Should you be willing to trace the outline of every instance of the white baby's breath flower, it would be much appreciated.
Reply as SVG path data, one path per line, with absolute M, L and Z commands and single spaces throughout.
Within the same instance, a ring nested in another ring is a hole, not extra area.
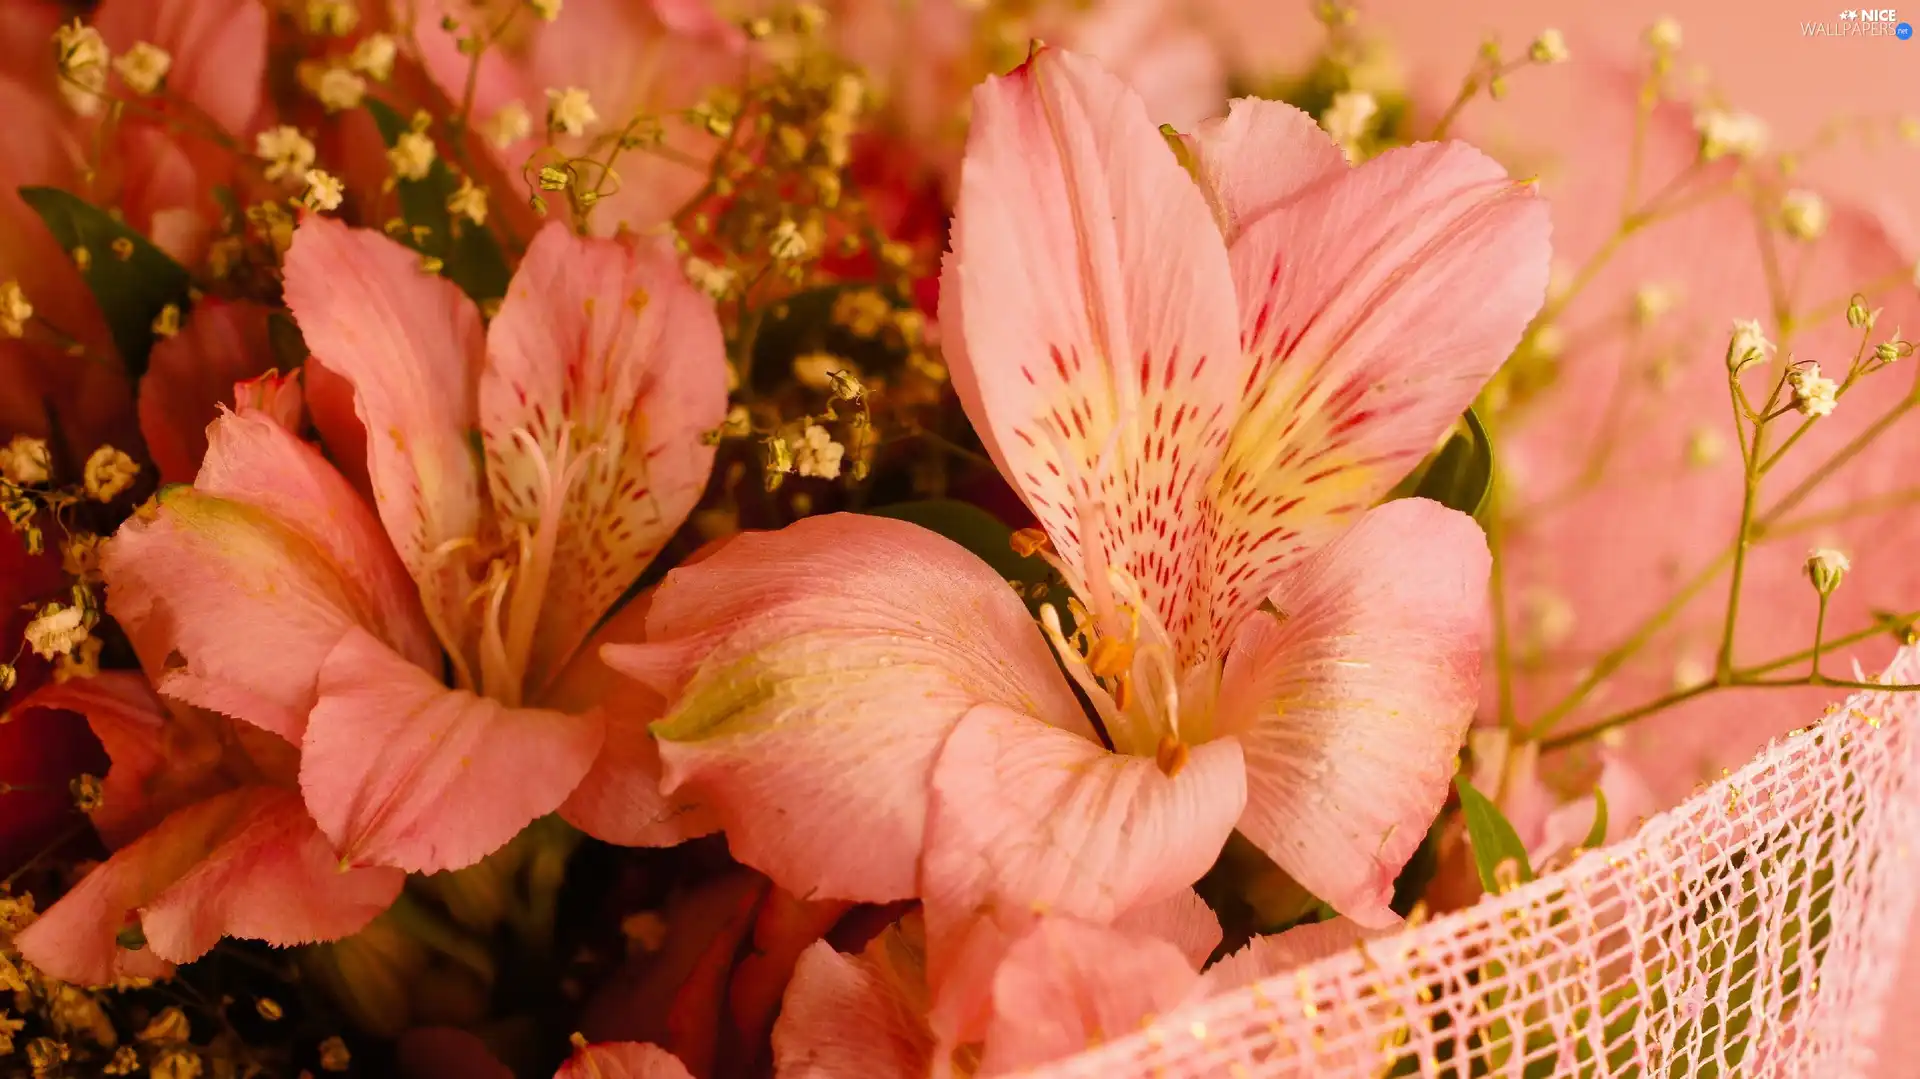
M 263 173 L 271 181 L 293 178 L 304 178 L 305 173 L 314 164 L 316 153 L 314 146 L 298 129 L 288 125 L 281 125 L 258 133 L 255 143 L 255 155 L 268 164 Z
M 1828 206 L 1817 193 L 1807 190 L 1796 189 L 1788 192 L 1783 198 L 1781 206 L 1781 218 L 1783 227 L 1789 235 L 1798 240 L 1807 241 L 1819 238 L 1825 231 L 1830 217 Z
M 1633 309 L 1635 320 L 1642 325 L 1649 325 L 1673 309 L 1677 299 L 1674 289 L 1661 284 L 1650 283 L 1640 287 L 1634 294 Z
M 148 95 L 156 91 L 170 69 L 172 59 L 168 51 L 143 41 L 137 43 L 125 53 L 114 61 L 114 66 L 127 86 L 137 94 Z
M 718 300 L 727 295 L 733 286 L 734 278 L 732 271 L 697 257 L 689 257 L 684 264 L 686 276 L 693 285 L 711 298 Z
M 409 131 L 401 134 L 387 154 L 388 160 L 396 175 L 405 180 L 416 181 L 423 179 L 428 175 L 436 158 L 436 149 L 431 137 L 420 131 Z
M 126 453 L 110 445 L 102 445 L 92 453 L 83 468 L 83 485 L 88 496 L 99 502 L 109 502 L 130 487 L 139 473 L 139 465 Z
M 51 659 L 66 654 L 90 635 L 83 611 L 76 607 L 56 603 L 49 603 L 26 627 L 24 637 L 28 646 L 43 659 Z
M 356 5 L 350 0 L 307 0 L 305 11 L 308 30 L 312 33 L 330 36 L 346 36 L 358 25 L 359 13 Z
M 1321 117 L 1321 125 L 1331 139 L 1340 146 L 1350 161 L 1356 159 L 1359 143 L 1365 138 L 1378 111 L 1378 104 L 1373 95 L 1364 91 L 1343 91 L 1336 96 Z
M 808 425 L 805 429 L 802 438 L 793 448 L 793 468 L 799 475 L 831 480 L 840 476 L 845 447 L 836 441 L 826 429 L 818 425 Z
M 1727 366 L 1736 373 L 1761 360 L 1774 349 L 1773 344 L 1767 340 L 1757 320 L 1735 320 L 1733 326 L 1726 357 Z
M 488 212 L 487 189 L 475 186 L 470 177 L 463 177 L 459 188 L 448 197 L 446 207 L 451 214 L 464 218 L 476 225 L 484 225 Z
M 47 483 L 51 477 L 52 462 L 49 444 L 43 439 L 22 434 L 14 436 L 8 444 L 0 448 L 0 475 L 14 485 L 33 486 Z
M 517 101 L 509 101 L 482 125 L 484 135 L 498 148 L 504 149 L 529 136 L 532 131 L 532 120 L 525 106 Z
M 1843 552 L 1829 548 L 1820 548 L 1810 551 L 1805 567 L 1807 574 L 1817 590 L 1823 595 L 1829 595 L 1837 588 L 1844 576 L 1851 568 L 1850 560 Z
M 548 89 L 546 93 L 549 100 L 548 117 L 548 128 L 573 136 L 580 136 L 599 119 L 587 91 L 578 87 L 569 87 L 564 89 Z
M 1822 376 L 1818 363 L 1808 363 L 1791 368 L 1787 377 L 1793 395 L 1792 406 L 1803 415 L 1814 418 L 1826 416 L 1834 411 L 1837 401 L 1837 383 L 1833 380 Z
M 26 325 L 35 312 L 24 291 L 16 280 L 8 280 L 0 284 L 0 337 L 16 339 L 24 336 Z
M 1683 38 L 1682 29 L 1678 21 L 1670 16 L 1663 16 L 1656 20 L 1649 28 L 1646 34 L 1646 40 L 1651 47 L 1662 52 L 1675 52 L 1681 47 Z
M 769 252 L 777 259 L 789 261 L 801 259 L 808 253 L 809 246 L 805 237 L 792 220 L 783 218 L 775 227 L 769 239 Z
M 1712 161 L 1729 156 L 1746 159 L 1758 156 L 1765 149 L 1768 133 L 1765 123 L 1752 114 L 1710 107 L 1696 114 L 1695 125 L 1700 137 L 1700 155 L 1703 161 Z
M 91 116 L 98 111 L 107 82 L 110 52 L 97 30 L 77 19 L 59 27 L 55 32 L 56 60 L 61 79 L 60 90 L 67 103 L 80 115 Z
M 382 83 L 390 77 L 397 54 L 397 47 L 392 37 L 384 33 L 376 33 L 367 36 L 357 43 L 348 59 L 348 67 L 367 77 Z
M 342 203 L 344 192 L 343 182 L 338 178 L 322 170 L 310 169 L 304 174 L 307 187 L 302 199 L 303 204 L 313 211 L 325 213 L 337 209 Z
M 1542 31 L 1530 45 L 1528 55 L 1533 62 L 1543 64 L 1557 64 L 1566 62 L 1571 58 L 1563 36 L 1558 29 L 1548 28 Z
M 346 66 L 330 66 L 318 77 L 313 88 L 314 95 L 323 105 L 329 113 L 356 108 L 362 103 L 367 87 L 366 79 Z

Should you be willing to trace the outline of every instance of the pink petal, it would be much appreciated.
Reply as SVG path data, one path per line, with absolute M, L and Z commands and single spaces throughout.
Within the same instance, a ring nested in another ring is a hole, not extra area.
M 1135 92 L 1085 58 L 1045 47 L 1009 77 L 990 79 L 977 90 L 949 258 L 943 274 L 941 320 L 956 392 L 1001 470 L 1019 489 L 1075 576 L 1074 591 L 1104 610 L 1109 565 L 1127 572 L 1186 652 L 1196 627 L 1195 590 L 1203 490 L 1225 443 L 1244 370 L 1224 248 L 1199 191 L 1172 155 Z
M 403 562 L 420 586 L 428 612 L 447 632 L 466 623 L 468 583 L 461 581 L 438 550 L 450 542 L 478 535 L 481 505 L 480 468 L 470 441 L 476 426 L 478 376 L 485 348 L 478 312 L 453 283 L 422 271 L 419 256 L 375 231 L 352 229 L 319 215 L 308 215 L 299 226 L 285 260 L 285 297 L 314 356 L 354 387 L 357 413 L 367 432 L 366 458 L 380 516 Z
M 1001 578 L 960 546 L 910 523 L 835 513 L 805 519 L 779 532 L 739 535 L 699 564 L 675 570 L 655 592 L 644 651 L 696 643 L 704 657 L 669 714 L 653 726 L 666 767 L 666 790 L 694 795 L 723 821 L 733 854 L 792 892 L 812 898 L 883 902 L 915 896 L 929 782 L 940 746 L 959 717 L 979 702 L 1003 703 L 1092 732 L 1022 603 Z M 628 648 L 608 647 L 608 660 L 618 669 Z M 844 841 L 850 823 L 862 830 L 861 843 Z
M 616 1042 L 581 1046 L 555 1074 L 555 1079 L 693 1079 L 685 1065 L 671 1053 L 655 1045 L 631 1042 Z
M 596 838 L 622 846 L 645 847 L 671 846 L 721 830 L 722 824 L 714 813 L 686 794 L 667 795 L 661 792 L 663 770 L 660 749 L 647 724 L 665 713 L 664 706 L 645 711 L 616 707 L 605 710 L 606 739 L 590 770 L 558 810 L 569 823 Z M 636 685 L 632 693 L 637 699 L 647 692 Z
M 1009 950 L 993 981 L 993 1016 L 977 1075 L 988 1076 L 1033 1068 L 1139 1030 L 1147 1020 L 1175 1009 L 1193 997 L 1201 982 L 1195 969 L 1176 947 L 1154 937 L 1140 937 L 1069 918 L 1045 917 Z
M 1229 738 L 1197 746 L 1177 776 L 1167 777 L 1154 760 L 1113 753 L 1099 744 L 991 703 L 971 710 L 949 736 L 934 771 L 923 886 L 930 922 L 936 911 L 969 912 L 985 905 L 1031 908 L 1107 923 L 1146 905 L 1173 900 L 1211 867 L 1241 813 L 1246 794 L 1240 747 Z
M 897 928 L 889 928 L 860 956 L 842 955 L 822 940 L 801 955 L 773 1030 L 772 1041 L 775 1073 L 783 1079 L 924 1079 L 933 1060 L 936 1042 L 924 1019 L 925 997 L 923 959 L 915 970 L 915 943 Z M 894 957 L 908 957 L 906 962 L 889 962 Z
M 519 566 L 505 642 L 510 664 L 526 671 L 526 691 L 534 696 L 559 672 L 596 622 L 628 588 L 682 523 L 705 488 L 715 452 L 700 436 L 721 423 L 728 405 L 723 337 L 711 302 L 688 285 L 670 248 L 653 242 L 581 239 L 556 221 L 537 235 L 488 331 L 487 367 L 478 392 L 488 480 L 497 513 L 529 532 L 535 557 Z
M 108 608 L 136 641 L 157 641 L 167 665 L 153 669 L 157 686 L 167 696 L 243 720 L 297 743 L 316 696 L 315 681 L 325 656 L 348 628 L 372 620 L 373 604 L 365 602 L 349 571 L 322 558 L 304 536 L 255 507 L 207 495 L 190 488 L 170 488 L 163 495 L 153 520 L 131 519 L 106 546 L 102 563 L 108 586 Z
M 556 810 L 585 774 L 601 744 L 604 729 L 598 715 L 576 716 L 550 710 L 514 709 L 464 691 L 451 689 L 357 627 L 334 648 L 320 672 L 320 699 L 314 707 L 302 746 L 301 787 L 316 820 L 348 864 L 383 864 L 423 873 L 468 866 L 506 843 L 534 819 Z
M 144 677 L 137 672 L 107 671 L 93 677 L 46 685 L 14 709 L 22 713 L 31 709 L 62 709 L 82 714 L 110 759 L 99 807 L 90 814 L 91 823 L 109 848 L 124 847 L 175 810 L 225 789 L 231 782 L 220 770 L 223 755 L 218 732 L 211 727 L 173 720 Z
M 242 413 L 261 413 L 280 426 L 297 434 L 305 427 L 305 404 L 300 371 L 282 375 L 274 368 L 262 374 L 236 383 L 232 389 L 236 411 Z
M 1298 926 L 1281 933 L 1257 936 L 1240 949 L 1222 959 L 1205 973 L 1211 992 L 1222 992 L 1254 983 L 1354 948 L 1362 941 L 1374 935 L 1349 918 L 1335 918 L 1326 921 Z
M 208 299 L 196 306 L 180 333 L 155 345 L 140 385 L 138 409 L 142 435 L 163 482 L 191 482 L 207 449 L 207 427 L 218 416 L 221 405 L 233 403 L 235 383 L 265 372 L 272 363 L 266 328 L 269 309 L 256 304 Z
M 1335 181 L 1347 173 L 1348 165 L 1340 150 L 1310 115 L 1286 103 L 1252 98 L 1233 99 L 1227 117 L 1208 120 L 1183 138 L 1194 158 L 1197 180 L 1224 238 L 1231 246 L 1249 225 L 1321 181 Z
M 651 589 L 623 607 L 597 630 L 542 699 L 547 706 L 578 715 L 597 708 L 607 723 L 605 741 L 590 770 L 558 810 L 569 823 L 600 840 L 624 846 L 669 846 L 719 830 L 720 823 L 690 797 L 670 797 L 661 793 L 662 766 L 658 746 L 648 726 L 666 713 L 666 698 L 649 686 L 615 671 L 600 656 L 603 645 L 642 642 L 653 593 Z
M 1133 935 L 1152 936 L 1174 944 L 1196 969 L 1203 967 L 1223 941 L 1223 932 L 1217 917 L 1203 899 L 1191 889 L 1183 889 L 1171 897 L 1134 908 L 1112 921 L 1113 929 Z
M 1302 885 L 1362 926 L 1378 927 L 1398 921 L 1387 905 L 1395 876 L 1421 841 L 1443 802 L 1477 698 L 1480 649 L 1485 635 L 1488 558 L 1484 536 L 1470 518 L 1424 499 L 1402 499 L 1370 511 L 1352 530 L 1290 573 L 1270 598 L 1280 617 L 1262 613 L 1247 621 L 1226 661 L 1217 713 L 1221 731 L 1238 737 L 1246 756 L 1247 800 L 1238 829 Z
M 1390 151 L 1360 167 L 1304 189 L 1248 226 L 1231 248 L 1244 343 L 1253 365 L 1243 384 L 1247 400 L 1223 462 L 1213 520 L 1213 638 L 1224 642 L 1291 566 L 1333 537 L 1389 490 L 1431 449 L 1514 347 L 1543 300 L 1549 257 L 1547 206 L 1490 159 L 1463 144 L 1422 144 Z
M 286 946 L 340 938 L 357 931 L 393 901 L 403 882 L 403 874 L 386 868 L 342 872 L 293 790 L 247 786 L 180 810 L 91 873 L 17 938 L 22 954 L 53 977 L 83 984 L 102 984 L 121 974 L 152 976 L 165 972 L 165 963 L 183 963 L 204 955 L 221 936 L 236 936 Z M 136 914 L 148 943 L 144 950 L 130 953 L 116 945 L 116 936 Z
M 210 447 L 194 488 L 167 489 L 152 519 L 134 518 L 106 545 L 102 561 L 110 609 L 128 631 L 164 694 L 238 718 L 297 742 L 315 697 L 314 683 L 323 660 L 349 624 L 373 627 L 417 664 L 437 664 L 439 650 L 425 622 L 412 586 L 368 508 L 315 449 L 263 415 L 225 415 L 209 428 Z
M 215 121 L 230 135 L 244 136 L 260 107 L 267 68 L 268 11 L 254 0 L 103 0 L 91 19 L 116 56 L 142 40 L 165 49 L 174 60 L 166 78 L 166 89 Z
M 731 1034 L 746 1044 L 746 1055 L 757 1055 L 769 1037 L 784 994 L 793 977 L 799 957 L 828 934 L 853 907 L 842 901 L 812 901 L 797 898 L 777 887 L 770 890 L 756 917 L 750 951 L 735 963 L 727 988 Z
M 1174 900 L 1213 865 L 1243 808 L 1247 791 L 1239 746 L 1230 738 L 1199 745 L 1176 777 L 1168 778 L 1154 760 L 1112 753 L 1091 741 L 993 704 L 971 710 L 950 735 L 935 767 L 921 879 L 939 1008 L 935 1028 L 965 1041 L 978 1033 L 985 985 L 1005 949 L 1038 911 L 1109 923 L 1143 907 Z

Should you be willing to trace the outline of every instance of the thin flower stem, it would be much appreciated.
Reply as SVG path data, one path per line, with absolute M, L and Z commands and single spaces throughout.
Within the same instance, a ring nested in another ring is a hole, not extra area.
M 1648 618 L 1625 640 L 1600 658 L 1574 688 L 1525 731 L 1526 740 L 1538 740 L 1560 720 L 1576 708 L 1601 684 L 1642 648 L 1694 598 L 1704 590 L 1731 561 L 1733 554 L 1730 548 L 1703 569 Z
M 1752 676 L 1756 670 L 1736 672 L 1731 681 L 1713 680 L 1670 693 L 1631 709 L 1609 716 L 1586 727 L 1541 742 L 1541 751 L 1553 751 L 1583 742 L 1653 713 L 1714 691 L 1735 687 L 1758 688 L 1774 688 L 1818 686 L 1884 692 L 1920 692 L 1920 684 L 1901 684 L 1883 685 L 1878 683 L 1828 678 L 1814 675 L 1777 679 L 1765 679 Z
M 1810 678 L 1817 682 L 1821 679 L 1820 661 L 1830 596 L 1826 590 L 1820 590 L 1818 594 L 1818 608 L 1810 664 L 1811 671 Z
M 1743 440 L 1743 492 L 1741 513 L 1732 550 L 1733 557 L 1727 607 L 1716 663 L 1716 674 L 1723 679 L 1732 673 L 1732 658 L 1747 553 L 1751 544 L 1755 501 L 1758 495 L 1759 479 L 1755 463 L 1761 456 L 1766 424 L 1762 421 L 1754 424 L 1750 446 Z M 1728 376 L 1736 412 L 1744 404 L 1736 371 Z M 1742 423 L 1736 414 L 1736 426 Z
M 1498 718 L 1502 728 L 1512 728 L 1517 722 L 1513 691 L 1511 634 L 1509 624 L 1504 552 L 1505 531 L 1500 500 L 1498 477 L 1488 493 L 1489 501 L 1486 532 L 1491 561 L 1489 582 L 1493 621 Z

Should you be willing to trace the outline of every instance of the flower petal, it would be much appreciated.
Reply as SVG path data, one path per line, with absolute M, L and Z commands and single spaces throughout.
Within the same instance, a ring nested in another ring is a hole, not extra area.
M 1241 340 L 1253 363 L 1242 388 L 1247 399 L 1216 482 L 1210 565 L 1214 640 L 1227 641 L 1289 568 L 1349 525 L 1426 455 L 1512 350 L 1544 298 L 1549 259 L 1547 206 L 1493 161 L 1461 143 L 1404 147 L 1300 192 L 1247 227 L 1230 252 L 1241 312 Z
M 209 428 L 210 447 L 196 487 L 164 489 L 152 518 L 134 517 L 107 543 L 101 556 L 110 610 L 124 626 L 163 694 L 249 722 L 297 743 L 315 697 L 315 679 L 327 654 L 350 624 L 376 628 L 415 663 L 432 664 L 438 656 L 410 583 L 365 505 L 315 450 L 263 415 L 228 415 Z
M 1230 102 L 1228 116 L 1205 121 L 1183 138 L 1193 156 L 1195 175 L 1223 237 L 1230 246 L 1249 225 L 1318 182 L 1344 176 L 1349 169 L 1343 154 L 1309 114 L 1283 102 L 1241 97 Z
M 165 972 L 165 963 L 184 963 L 205 954 L 221 936 L 236 936 L 286 946 L 342 937 L 357 931 L 394 900 L 404 880 L 403 873 L 386 869 L 340 871 L 325 841 L 308 818 L 296 792 L 278 787 L 245 787 L 184 808 L 93 871 L 16 939 L 24 955 L 47 973 L 66 981 L 100 985 L 121 974 L 155 976 Z M 138 953 L 119 948 L 115 938 L 137 914 L 148 946 Z
M 531 821 L 558 808 L 589 768 L 604 736 L 598 715 L 576 716 L 549 710 L 515 709 L 444 685 L 357 627 L 334 648 L 320 672 L 319 693 L 302 745 L 301 786 L 313 815 L 348 864 L 383 864 L 423 873 L 468 866 L 506 843 Z
M 1169 778 L 1152 759 L 1113 753 L 1097 743 L 990 703 L 971 710 L 949 736 L 934 771 L 922 889 L 930 920 L 934 911 L 1043 907 L 1048 911 L 1108 923 L 1140 907 L 1176 898 L 1212 866 L 1241 812 L 1246 795 L 1240 748 L 1231 738 L 1196 746 L 1184 768 Z
M 92 21 L 116 56 L 141 40 L 165 49 L 174 60 L 165 78 L 168 94 L 188 102 L 232 136 L 244 135 L 259 111 L 267 66 L 268 12 L 252 0 L 103 0 Z
M 949 355 L 955 389 L 1002 472 L 1017 486 L 1075 576 L 1074 591 L 1102 608 L 1109 565 L 1129 574 L 1172 635 L 1183 641 L 1196 626 L 1195 585 L 1204 488 L 1225 442 L 1244 369 L 1224 248 L 1199 191 L 1165 144 L 1135 92 L 1084 57 L 1043 47 L 1020 69 L 977 88 L 952 242 L 942 281 L 942 326 L 961 346 Z
M 772 877 L 788 891 L 811 898 L 879 902 L 915 897 L 929 781 L 938 749 L 959 717 L 979 702 L 999 702 L 1070 725 L 1092 737 L 1082 713 L 1020 599 L 986 564 L 956 544 L 914 525 L 884 518 L 836 514 L 807 518 L 779 532 L 739 535 L 702 562 L 672 572 L 655 594 L 644 651 L 696 644 L 704 657 L 667 716 L 653 726 L 666 767 L 666 791 L 690 793 L 723 821 L 734 857 Z M 864 831 L 862 843 L 844 842 L 850 822 Z M 622 647 L 608 647 L 608 660 L 620 668 Z
M 903 970 L 885 960 L 908 947 L 898 927 L 886 929 L 860 957 L 841 954 L 821 940 L 801 955 L 772 1033 L 775 1072 L 784 1079 L 922 1079 L 929 1074 L 936 1043 L 923 1018 L 924 1000 L 924 970 Z
M 1280 933 L 1256 936 L 1243 947 L 1222 959 L 1205 973 L 1211 992 L 1222 992 L 1257 982 L 1350 949 L 1373 935 L 1351 919 L 1336 918 L 1298 926 Z
M 1243 808 L 1247 788 L 1238 745 L 1230 738 L 1198 746 L 1176 777 L 1167 777 L 1153 759 L 1115 754 L 1090 741 L 993 704 L 971 710 L 949 736 L 936 765 L 920 877 L 938 1007 L 934 1027 L 948 1037 L 968 1041 L 979 1034 L 986 983 L 1004 951 L 1039 910 L 1109 924 L 1143 907 L 1176 899 L 1213 865 Z
M 315 358 L 354 387 L 357 413 L 367 433 L 366 460 L 380 516 L 402 561 L 420 585 L 426 608 L 446 636 L 467 622 L 467 586 L 438 552 L 443 545 L 478 535 L 481 509 L 480 466 L 469 440 L 476 425 L 478 375 L 485 351 L 479 312 L 451 281 L 424 272 L 418 255 L 374 231 L 350 228 L 320 215 L 308 215 L 296 230 L 284 269 L 286 300 Z
M 83 716 L 109 757 L 100 804 L 89 816 L 92 824 L 110 850 L 125 846 L 156 825 L 171 812 L 225 788 L 229 784 L 219 770 L 222 755 L 218 732 L 173 721 L 145 678 L 137 672 L 107 671 L 93 677 L 46 685 L 14 709 L 21 714 L 34 709 L 70 710 Z
M 722 333 L 711 303 L 687 283 L 670 248 L 646 241 L 581 239 L 556 221 L 536 236 L 489 331 L 486 368 L 478 395 L 489 486 L 506 534 L 523 527 L 536 554 L 519 568 L 513 602 L 528 609 L 509 623 L 507 651 L 527 672 L 526 691 L 533 696 L 559 673 L 592 627 L 642 572 L 685 519 L 705 487 L 715 452 L 700 436 L 723 421 L 728 401 Z
M 1217 713 L 1221 731 L 1238 737 L 1246 755 L 1247 801 L 1238 829 L 1302 885 L 1362 926 L 1378 927 L 1398 920 L 1388 907 L 1393 881 L 1441 807 L 1477 699 L 1489 561 L 1484 536 L 1470 518 L 1425 499 L 1402 499 L 1372 510 L 1350 532 L 1294 570 L 1271 596 L 1280 617 L 1261 612 L 1245 624 L 1227 659 Z
M 1115 929 L 1131 934 L 1154 936 L 1172 943 L 1197 969 L 1203 967 L 1223 940 L 1223 932 L 1217 916 L 1201 897 L 1191 889 L 1183 889 L 1171 897 L 1135 908 L 1121 915 L 1112 924 Z
M 1169 1012 L 1191 999 L 1202 983 L 1197 971 L 1176 947 L 1155 937 L 1134 935 L 1074 919 L 1047 916 L 1009 949 L 993 980 L 993 1013 L 978 1074 L 988 1076 L 1033 1068 L 1139 1030 L 1146 1019 Z
M 207 429 L 209 449 L 193 484 L 197 490 L 264 510 L 308 540 L 333 565 L 349 570 L 348 580 L 360 609 L 370 614 L 362 623 L 420 667 L 438 669 L 441 649 L 419 603 L 417 590 L 372 511 L 347 482 L 312 445 L 302 440 L 273 415 L 263 411 L 223 415 Z
M 141 432 L 163 482 L 191 482 L 207 449 L 207 426 L 217 418 L 220 405 L 233 402 L 235 383 L 259 375 L 272 365 L 266 330 L 269 309 L 257 304 L 209 299 L 196 306 L 180 333 L 154 344 L 146 374 L 141 378 L 138 405 Z
M 655 1045 L 631 1042 L 615 1042 L 580 1046 L 555 1074 L 555 1079 L 693 1079 L 686 1066 L 670 1052 Z

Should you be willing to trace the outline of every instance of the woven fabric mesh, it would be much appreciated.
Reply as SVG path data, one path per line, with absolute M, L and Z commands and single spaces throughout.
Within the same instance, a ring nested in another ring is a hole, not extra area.
M 1141 1030 L 1030 1074 L 1033 1079 L 1139 1079 L 1363 1076 L 1670 1077 L 1865 1076 L 1892 976 L 1905 950 L 1920 868 L 1920 694 L 1861 692 L 1764 750 L 1748 765 L 1644 824 L 1633 837 L 1497 897 L 1246 988 L 1226 992 L 1157 1019 Z M 1886 683 L 1920 683 L 1920 653 L 1908 648 L 1889 669 Z

